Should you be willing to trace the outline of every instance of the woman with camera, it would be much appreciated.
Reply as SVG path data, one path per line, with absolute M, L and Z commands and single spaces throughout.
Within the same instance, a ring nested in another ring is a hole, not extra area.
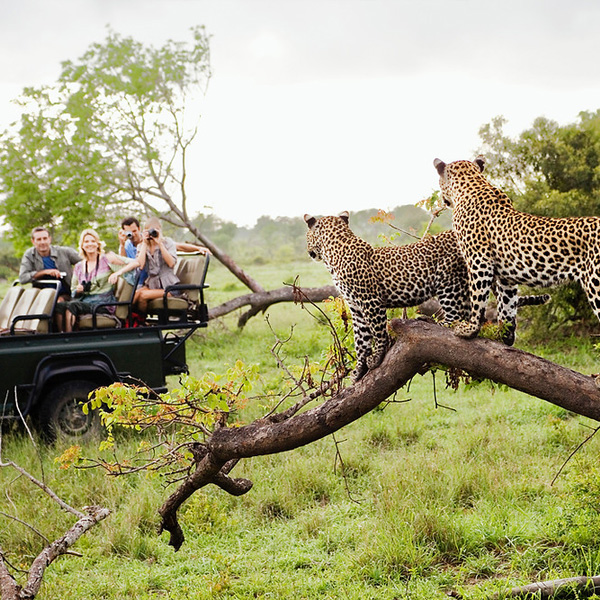
M 138 311 L 143 317 L 146 313 L 149 301 L 158 298 L 162 298 L 167 287 L 180 282 L 174 271 L 177 260 L 177 251 L 175 242 L 171 239 L 163 236 L 161 222 L 153 216 L 145 224 L 142 235 L 143 241 L 137 248 L 137 259 L 140 269 L 145 269 L 148 275 L 142 287 L 138 288 L 134 297 L 134 303 Z M 168 295 L 177 295 L 176 291 Z
M 104 253 L 104 244 L 95 230 L 88 228 L 81 233 L 79 243 L 79 254 L 83 259 L 74 266 L 71 288 L 73 300 L 57 304 L 57 323 L 61 331 L 71 332 L 81 314 L 92 314 L 94 305 L 113 302 L 117 302 L 114 293 L 119 276 L 138 267 L 138 261 L 129 259 L 119 256 L 112 252 Z M 115 310 L 114 306 L 99 307 L 98 312 L 112 314 Z

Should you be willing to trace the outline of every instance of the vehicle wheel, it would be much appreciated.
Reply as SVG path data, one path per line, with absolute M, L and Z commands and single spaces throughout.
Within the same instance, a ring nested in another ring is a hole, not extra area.
M 98 387 L 98 383 L 88 380 L 72 380 L 54 386 L 43 399 L 38 414 L 38 420 L 43 433 L 49 440 L 62 439 L 70 439 L 74 441 L 83 442 L 96 439 L 100 436 L 101 425 L 99 416 L 97 411 L 90 411 L 85 415 L 80 404 L 87 401 L 89 393 Z

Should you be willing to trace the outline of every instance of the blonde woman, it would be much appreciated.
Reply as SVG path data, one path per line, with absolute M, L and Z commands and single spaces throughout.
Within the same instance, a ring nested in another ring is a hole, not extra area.
M 138 261 L 128 259 L 112 252 L 104 253 L 104 245 L 95 229 L 88 228 L 81 233 L 79 241 L 79 254 L 83 259 L 74 266 L 71 288 L 73 300 L 58 304 L 56 308 L 58 313 L 57 321 L 60 331 L 72 332 L 79 315 L 92 314 L 94 305 L 113 302 L 117 302 L 114 293 L 119 276 L 138 267 Z M 115 310 L 115 306 L 108 306 L 99 308 L 99 312 L 112 314 Z

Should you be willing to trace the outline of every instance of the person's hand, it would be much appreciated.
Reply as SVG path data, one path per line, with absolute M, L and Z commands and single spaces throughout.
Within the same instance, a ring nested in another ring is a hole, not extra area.
M 116 273 L 111 273 L 108 278 L 108 282 L 112 285 L 115 285 L 117 282 L 119 278 L 119 276 L 118 272 L 114 272 Z
M 46 277 L 55 278 L 55 279 L 59 279 L 63 276 L 61 276 L 61 272 L 57 269 L 46 269 L 40 271 L 36 273 L 36 277 L 33 278 L 38 279 L 42 279 Z
M 124 246 L 125 243 L 128 238 L 124 229 L 119 229 L 118 233 L 118 237 L 120 246 Z
M 75 290 L 76 294 L 82 294 L 84 290 L 83 285 L 79 283 Z

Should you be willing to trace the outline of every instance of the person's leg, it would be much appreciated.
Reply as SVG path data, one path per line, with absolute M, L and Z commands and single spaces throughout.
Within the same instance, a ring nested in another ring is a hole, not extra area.
M 164 290 L 160 289 L 150 289 L 146 287 L 142 287 L 136 291 L 134 298 L 134 304 L 139 312 L 145 315 L 147 311 L 148 303 L 152 300 L 158 298 L 162 298 L 164 294 Z
M 72 313 L 68 308 L 64 316 L 64 320 L 65 332 L 69 333 L 73 331 L 73 329 L 76 319 L 76 315 Z

